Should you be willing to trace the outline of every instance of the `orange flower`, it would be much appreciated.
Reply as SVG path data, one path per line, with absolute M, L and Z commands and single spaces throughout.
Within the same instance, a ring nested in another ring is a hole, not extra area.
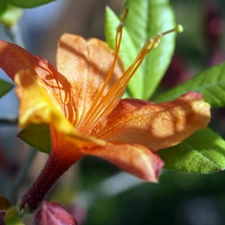
M 122 63 L 118 57 L 118 53 L 122 36 L 122 26 L 117 30 L 116 47 L 115 53 L 103 42 L 94 38 L 86 41 L 81 37 L 70 34 L 64 34 L 59 40 L 56 58 L 56 70 L 45 60 L 31 54 L 20 47 L 4 41 L 0 41 L 0 66 L 17 85 L 16 92 L 20 100 L 19 122 L 22 127 L 32 123 L 40 124 L 47 123 L 51 129 L 52 149 L 48 160 L 41 174 L 34 184 L 22 198 L 20 205 L 21 210 L 34 211 L 48 191 L 55 182 L 72 164 L 85 155 L 94 155 L 110 161 L 126 171 L 144 180 L 155 182 L 164 163 L 154 151 L 178 144 L 197 130 L 206 127 L 210 120 L 210 107 L 203 99 L 202 95 L 192 92 L 188 93 L 173 101 L 165 103 L 158 104 L 136 99 L 121 99 L 127 84 L 149 51 L 158 45 L 160 38 L 164 35 L 176 29 L 160 34 L 148 41 L 141 50 L 134 62 L 125 72 Z

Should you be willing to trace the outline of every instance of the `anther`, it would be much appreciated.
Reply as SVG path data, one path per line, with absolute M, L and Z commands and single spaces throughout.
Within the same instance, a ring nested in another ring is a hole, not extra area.
M 130 9 L 126 8 L 122 11 L 122 13 L 120 17 L 120 21 L 123 23 L 125 20 L 128 14 L 129 10 Z
M 176 27 L 170 30 L 166 31 L 160 34 L 163 36 L 169 33 L 176 32 L 180 33 L 183 32 L 183 26 L 181 25 L 177 25 Z

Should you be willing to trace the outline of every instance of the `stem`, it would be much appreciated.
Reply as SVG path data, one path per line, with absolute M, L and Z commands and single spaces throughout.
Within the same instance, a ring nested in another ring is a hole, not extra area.
M 69 164 L 62 163 L 62 159 L 61 161 L 58 156 L 54 154 L 50 154 L 50 155 L 41 173 L 33 184 L 28 190 L 22 197 L 18 205 L 20 214 L 21 213 L 31 213 L 35 211 L 38 207 L 41 202 L 45 197 L 51 188 L 62 174 L 73 164 L 71 163 L 67 163 Z
M 18 125 L 18 119 L 0 119 L 0 126 L 9 125 L 14 125 L 12 126 Z

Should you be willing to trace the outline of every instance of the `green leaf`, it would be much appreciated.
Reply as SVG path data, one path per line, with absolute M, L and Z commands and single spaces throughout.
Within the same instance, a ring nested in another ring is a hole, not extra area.
M 14 86 L 13 85 L 13 84 L 7 82 L 1 79 L 0 80 L 0 97 L 1 97 L 11 90 Z
M 7 6 L 6 0 L 1 0 L 0 3 L 0 15 L 6 10 L 6 6 Z
M 56 0 L 7 0 L 8 2 L 9 3 L 14 5 L 18 7 L 25 8 L 30 8 L 39 6 L 45 4 L 55 1 Z
M 158 33 L 175 27 L 174 14 L 169 4 L 169 0 L 127 0 L 124 6 L 125 7 L 129 8 L 129 12 L 125 22 L 125 27 L 120 54 L 126 69 L 131 64 L 146 41 Z M 131 94 L 131 97 L 142 98 L 148 100 L 152 95 L 157 87 L 165 72 L 171 59 L 174 50 L 175 34 L 170 34 L 164 37 L 163 37 L 158 47 L 149 53 L 141 67 L 137 72 L 128 85 L 128 90 Z M 105 27 L 106 39 L 110 46 L 110 47 L 114 48 L 115 44 L 115 37 L 116 29 L 119 23 L 119 20 L 109 8 L 106 11 L 106 18 Z
M 120 50 L 120 56 L 123 61 L 125 68 L 128 68 L 134 60 L 138 52 L 136 49 L 126 28 L 123 28 L 123 38 Z M 115 49 L 115 42 L 116 30 L 120 21 L 119 19 L 112 10 L 108 7 L 107 6 L 106 10 L 105 33 L 107 42 L 112 49 Z M 131 80 L 128 85 L 128 91 L 130 92 L 126 93 L 131 97 L 142 98 L 143 94 L 143 79 L 140 72 L 140 68 Z
M 40 151 L 43 152 L 50 154 L 51 145 L 50 130 L 50 129 L 48 125 L 44 124 L 36 125 L 38 124 L 31 124 L 24 128 L 18 135 L 18 137 L 28 144 Z
M 0 196 L 0 211 L 2 210 L 6 212 L 6 217 L 5 221 L 7 225 L 24 225 L 24 223 L 22 221 L 22 216 L 17 213 L 16 207 L 12 206 L 11 205 L 8 199 L 2 196 Z
M 178 86 L 156 98 L 156 102 L 167 101 L 174 99 L 185 93 L 189 91 L 195 91 L 204 94 L 204 99 L 213 107 L 224 107 L 225 105 L 225 63 L 222 63 L 222 64 L 212 67 L 196 75 L 186 82 Z
M 182 172 L 198 173 L 202 173 L 206 174 L 221 171 L 225 169 L 225 141 L 216 133 L 209 128 L 207 128 L 198 131 L 184 141 L 178 145 L 165 149 L 161 150 L 158 152 L 161 157 L 165 163 L 165 168 Z
M 7 213 L 6 220 L 6 224 L 9 225 L 26 225 L 23 223 L 23 219 L 22 216 L 17 213 L 17 211 L 16 207 L 12 207 L 10 208 L 6 211 Z

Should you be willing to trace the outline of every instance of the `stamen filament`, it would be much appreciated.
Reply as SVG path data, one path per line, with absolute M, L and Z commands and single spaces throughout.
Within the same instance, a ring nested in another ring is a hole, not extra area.
M 116 40 L 116 47 L 113 61 L 109 72 L 101 88 L 95 96 L 92 104 L 91 107 L 88 112 L 85 119 L 86 120 L 85 123 L 86 125 L 89 121 L 91 117 L 92 118 L 94 115 L 92 114 L 96 114 L 96 108 L 98 107 L 98 103 L 101 99 L 101 97 L 110 80 L 112 77 L 116 63 L 118 59 L 118 56 L 121 43 L 122 39 L 122 29 L 123 25 L 121 22 L 117 29 Z
M 175 32 L 179 33 L 183 32 L 183 28 L 182 25 L 178 24 L 180 25 L 176 25 L 178 26 L 174 28 L 169 30 L 162 33 L 163 36 L 169 33 Z
M 115 106 L 119 101 L 120 99 L 119 97 L 122 95 L 125 90 L 126 86 L 134 74 L 140 66 L 145 56 L 154 46 L 153 43 L 154 43 L 152 40 L 151 44 L 152 48 L 149 48 L 150 43 L 146 46 L 144 46 L 134 61 L 128 69 L 124 72 L 123 76 L 121 76 L 111 88 L 107 94 L 104 97 L 98 104 L 94 113 L 93 119 L 88 126 L 90 130 L 91 131 L 95 124 L 98 122 L 99 118 L 103 117 L 103 116 L 108 114 Z
M 114 58 L 109 72 L 103 85 L 96 95 L 95 96 L 92 105 L 87 114 L 85 120 L 86 120 L 85 124 L 87 124 L 91 117 L 92 118 L 96 113 L 96 109 L 98 105 L 98 102 L 102 99 L 99 97 L 101 97 L 108 84 L 112 77 L 118 58 L 120 47 L 122 40 L 122 33 L 124 24 L 123 23 L 128 14 L 128 10 L 126 7 L 122 13 L 121 18 L 121 22 L 117 28 L 116 37 L 116 42 L 115 40 L 116 46 L 114 54 Z M 79 125 L 78 123 L 78 125 L 77 128 Z
M 147 41 L 138 54 L 133 62 L 119 79 L 115 82 L 107 93 L 103 97 L 102 95 L 110 80 L 113 74 L 117 60 L 121 43 L 122 37 L 122 33 L 123 23 L 122 23 L 117 27 L 116 42 L 116 46 L 114 58 L 112 65 L 105 81 L 101 89 L 97 94 L 95 99 L 86 117 L 84 122 L 85 126 L 84 130 L 88 133 L 92 132 L 91 131 L 101 118 L 108 115 L 119 102 L 122 95 L 125 90 L 126 86 L 137 70 L 140 66 L 148 52 L 153 49 L 157 47 L 159 43 L 161 38 L 165 35 L 174 32 L 182 32 L 183 29 L 181 25 L 178 25 L 176 28 L 160 33 L 153 38 L 151 38 Z M 121 18 L 121 22 L 125 21 L 124 20 L 127 15 L 128 11 L 124 11 Z
M 123 23 L 125 20 L 128 14 L 129 10 L 130 9 L 126 8 L 122 11 L 122 13 L 120 17 L 120 21 Z

